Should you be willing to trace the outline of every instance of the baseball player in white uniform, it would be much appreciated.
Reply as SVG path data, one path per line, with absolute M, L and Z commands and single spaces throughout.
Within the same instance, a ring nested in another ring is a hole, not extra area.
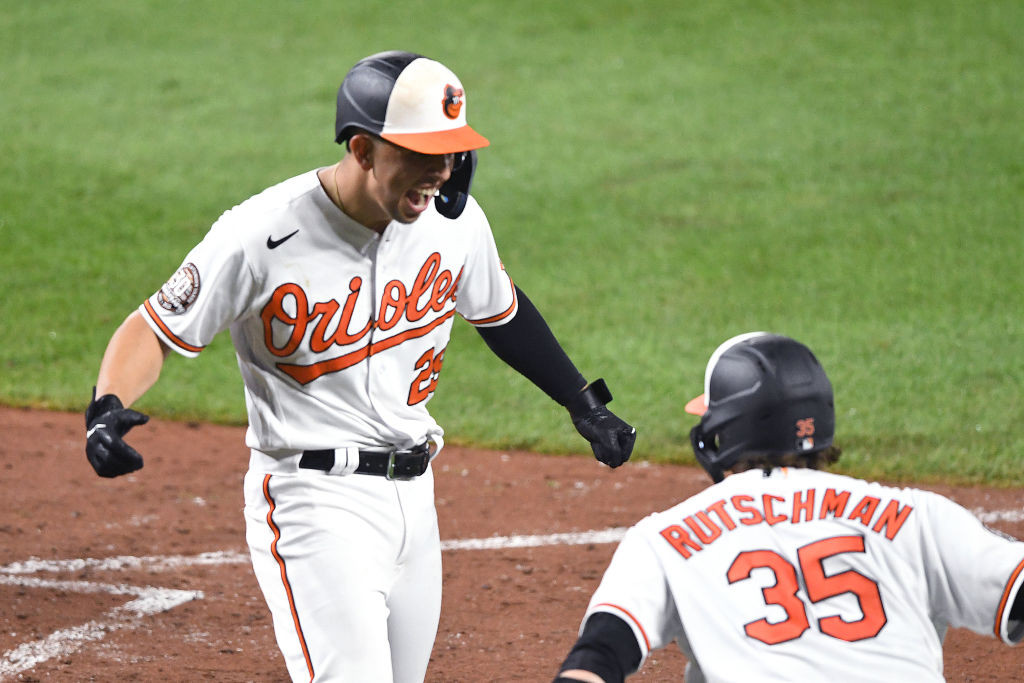
M 898 489 L 817 470 L 840 456 L 833 443 L 834 414 L 832 385 L 810 349 L 784 336 L 754 332 L 730 339 L 715 351 L 707 367 L 704 393 L 688 403 L 687 410 L 703 417 L 690 434 L 696 456 L 716 484 L 670 509 L 646 517 L 626 533 L 590 603 L 577 640 L 555 681 L 620 681 L 640 668 L 650 652 L 675 641 L 687 658 L 686 681 L 943 681 L 942 641 L 948 626 L 963 627 L 1014 644 L 1024 638 L 1024 543 L 990 530 L 964 508 L 937 494 L 915 489 Z
M 339 88 L 335 137 L 348 151 L 336 165 L 312 170 L 270 188 L 224 213 L 171 278 L 122 324 L 107 347 L 87 415 L 87 457 L 100 476 L 117 476 L 142 467 L 142 457 L 123 441 L 124 434 L 147 417 L 127 408 L 155 382 L 169 350 L 193 358 L 221 331 L 229 328 L 244 382 L 249 424 L 245 440 L 252 453 L 244 485 L 247 538 L 255 573 L 273 616 L 278 643 L 293 680 L 420 681 L 424 678 L 438 624 L 441 596 L 441 556 L 430 463 L 443 447 L 443 431 L 426 410 L 441 371 L 455 313 L 474 325 L 494 352 L 564 406 L 600 461 L 615 468 L 630 457 L 636 431 L 604 407 L 612 399 L 603 381 L 587 382 L 567 357 L 535 308 L 504 270 L 485 214 L 469 193 L 478 150 L 489 142 L 466 124 L 467 97 L 461 81 L 441 63 L 409 52 L 376 53 L 354 65 Z

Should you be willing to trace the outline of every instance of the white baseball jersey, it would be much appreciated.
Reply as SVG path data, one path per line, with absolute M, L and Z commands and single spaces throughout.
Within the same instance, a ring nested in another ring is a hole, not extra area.
M 474 325 L 500 324 L 516 313 L 517 304 L 513 286 L 500 261 L 487 220 L 473 198 L 456 221 L 440 216 L 432 206 L 412 224 L 391 223 L 381 235 L 350 219 L 331 202 L 313 170 L 269 188 L 223 214 L 173 277 L 139 309 L 160 340 L 182 355 L 195 357 L 221 330 L 230 329 L 244 383 L 249 422 L 246 445 L 265 452 L 391 444 L 403 448 L 444 433 L 425 408 L 435 388 L 456 311 Z
M 968 510 L 936 494 L 914 489 L 899 489 L 815 470 L 783 468 L 765 475 L 760 469 L 736 474 L 668 510 L 647 516 L 626 534 L 589 606 L 587 616 L 599 610 L 617 615 L 632 627 L 643 656 L 675 639 L 688 658 L 687 681 L 751 680 L 942 681 L 942 641 L 948 624 L 1010 641 L 1020 638 L 1019 624 L 1008 622 L 1009 607 L 1024 578 L 1024 544 L 987 529 Z

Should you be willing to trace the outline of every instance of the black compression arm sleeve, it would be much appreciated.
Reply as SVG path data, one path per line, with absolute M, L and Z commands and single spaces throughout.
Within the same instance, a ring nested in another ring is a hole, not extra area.
M 607 683 L 622 683 L 627 675 L 634 673 L 640 665 L 642 654 L 633 631 L 627 623 L 617 616 L 604 612 L 596 612 L 589 617 L 579 638 L 560 668 L 560 672 L 575 669 L 589 671 L 598 675 Z
M 1009 636 L 1012 641 L 1019 642 L 1024 638 L 1024 587 L 1018 588 L 1018 590 L 1009 612 L 1010 630 Z
M 517 286 L 518 312 L 507 324 L 491 327 L 477 327 L 477 331 L 494 353 L 507 364 L 530 380 L 560 405 L 564 405 L 586 385 L 586 381 L 564 351 L 537 309 Z

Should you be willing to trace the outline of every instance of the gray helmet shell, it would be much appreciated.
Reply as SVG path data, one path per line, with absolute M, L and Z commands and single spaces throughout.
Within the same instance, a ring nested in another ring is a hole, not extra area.
M 399 75 L 413 61 L 423 56 L 403 51 L 387 51 L 366 57 L 355 64 L 347 74 L 338 90 L 335 130 L 336 134 L 335 141 L 339 144 L 346 142 L 359 128 L 380 136 L 384 128 L 389 100 Z

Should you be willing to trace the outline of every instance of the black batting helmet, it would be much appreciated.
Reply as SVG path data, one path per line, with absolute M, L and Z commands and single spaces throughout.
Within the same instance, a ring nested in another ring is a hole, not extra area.
M 705 372 L 705 393 L 687 402 L 686 411 L 703 417 L 691 431 L 691 441 L 697 460 L 716 483 L 724 479 L 724 471 L 747 458 L 815 453 L 832 445 L 835 427 L 833 391 L 829 380 L 814 354 L 803 344 L 785 336 L 760 332 L 738 335 L 720 345 L 712 355 Z

